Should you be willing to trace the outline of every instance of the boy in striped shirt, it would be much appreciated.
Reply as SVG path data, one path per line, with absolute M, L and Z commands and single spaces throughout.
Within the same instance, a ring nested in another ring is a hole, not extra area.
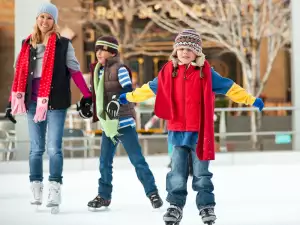
M 97 39 L 95 47 L 97 62 L 91 66 L 91 82 L 93 97 L 93 122 L 96 122 L 100 119 L 101 126 L 103 131 L 102 138 L 100 158 L 100 178 L 98 181 L 98 195 L 92 200 L 88 202 L 89 209 L 93 211 L 103 207 L 109 206 L 111 202 L 112 184 L 112 168 L 113 160 L 118 143 L 121 142 L 127 152 L 129 158 L 135 169 L 138 178 L 142 184 L 146 195 L 150 200 L 153 208 L 158 208 L 162 206 L 163 202 L 159 195 L 155 180 L 153 175 L 142 153 L 141 147 L 138 141 L 138 136 L 135 127 L 135 115 L 134 104 L 121 105 L 118 113 L 118 117 L 108 118 L 118 122 L 116 129 L 118 134 L 113 137 L 109 135 L 110 130 L 106 129 L 103 118 L 103 114 L 113 116 L 107 110 L 115 95 L 117 99 L 120 94 L 132 91 L 131 72 L 127 66 L 120 63 L 120 59 L 118 55 L 118 42 L 114 37 L 108 36 L 104 36 Z

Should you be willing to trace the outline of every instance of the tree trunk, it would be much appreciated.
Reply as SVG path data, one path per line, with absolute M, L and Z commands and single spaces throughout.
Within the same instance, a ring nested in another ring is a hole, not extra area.
M 122 47 L 120 45 L 119 47 L 119 56 L 121 63 L 124 63 L 125 62 L 124 55 L 123 51 L 124 51 Z
M 261 68 L 260 64 L 261 46 L 261 41 L 258 41 L 257 44 L 256 49 L 257 47 L 256 55 L 257 59 L 256 70 L 256 79 L 254 96 L 257 97 L 259 97 L 259 93 L 258 93 L 260 89 L 261 77 L 260 68 Z M 257 112 L 256 115 L 256 131 L 259 132 L 261 131 L 262 119 L 262 114 L 261 112 Z M 260 150 L 261 152 L 263 149 L 263 145 L 262 141 L 263 139 L 261 135 L 257 135 L 256 149 Z
M 257 72 L 256 69 L 251 66 L 246 65 L 242 65 L 245 66 L 244 72 L 246 72 L 245 76 L 243 77 L 246 79 L 248 79 L 246 83 L 247 87 L 245 87 L 247 91 L 253 95 L 254 95 L 255 91 L 255 84 L 253 80 L 255 80 L 254 74 Z M 258 141 L 258 136 L 256 135 L 257 129 L 257 124 L 256 113 L 255 111 L 251 111 L 250 114 L 250 125 L 252 134 L 251 135 L 251 139 L 252 149 L 255 150 L 257 149 Z
M 257 132 L 261 131 L 262 119 L 262 114 L 261 112 L 257 112 L 256 115 L 256 126 Z M 259 151 L 263 151 L 263 139 L 261 135 L 258 135 L 257 138 L 257 144 L 256 149 L 261 150 Z
M 257 149 L 258 137 L 255 133 L 257 132 L 256 116 L 256 112 L 254 111 L 252 111 L 251 114 L 250 119 L 251 117 L 251 128 L 252 136 L 251 134 L 252 149 L 255 150 Z

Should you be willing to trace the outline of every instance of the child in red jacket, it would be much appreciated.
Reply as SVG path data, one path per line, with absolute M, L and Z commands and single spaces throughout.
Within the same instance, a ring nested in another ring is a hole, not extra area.
M 212 224 L 217 219 L 214 212 L 215 198 L 213 193 L 214 187 L 211 179 L 213 175 L 209 170 L 209 161 L 215 159 L 214 142 L 214 93 L 226 95 L 235 102 L 254 106 L 262 110 L 264 106 L 263 101 L 259 98 L 255 98 L 230 79 L 221 77 L 218 73 L 211 68 L 202 51 L 200 35 L 195 31 L 191 29 L 187 29 L 176 36 L 174 47 L 170 61 L 166 63 L 154 80 L 133 91 L 120 96 L 119 101 L 123 104 L 130 102 L 140 102 L 156 95 L 155 114 L 159 117 L 168 121 L 168 137 L 173 146 L 171 170 L 167 175 L 166 186 L 168 194 L 167 201 L 171 204 L 163 218 L 166 224 L 178 224 L 182 218 L 182 211 L 186 202 L 187 192 L 188 168 L 188 157 L 190 152 L 192 154 L 193 168 L 193 176 L 192 187 L 194 191 L 198 192 L 196 199 L 196 204 L 203 222 L 207 224 Z

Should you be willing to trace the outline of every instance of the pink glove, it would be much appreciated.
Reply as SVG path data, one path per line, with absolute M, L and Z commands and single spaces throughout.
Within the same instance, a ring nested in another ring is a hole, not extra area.
M 33 121 L 34 120 L 35 124 L 36 123 L 46 120 L 46 117 L 48 109 L 48 98 L 40 98 L 40 96 L 37 100 L 37 104 L 36 111 Z
M 12 110 L 12 115 L 17 115 L 24 114 L 26 113 L 25 98 L 25 93 L 23 92 L 12 92 L 11 102 Z

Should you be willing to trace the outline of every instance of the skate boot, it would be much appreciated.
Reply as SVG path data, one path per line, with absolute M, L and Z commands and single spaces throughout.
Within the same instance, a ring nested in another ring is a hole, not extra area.
M 211 225 L 215 223 L 216 217 L 216 216 L 214 212 L 214 208 L 212 207 L 208 208 L 205 208 L 201 210 L 200 210 L 199 214 L 202 218 L 202 220 L 204 224 Z
M 110 205 L 111 201 L 112 200 L 106 200 L 100 196 L 99 195 L 97 196 L 92 200 L 88 202 L 87 206 L 89 211 L 93 211 L 94 212 L 103 207 L 108 207 Z
M 152 206 L 152 207 L 156 209 L 156 208 L 160 208 L 163 204 L 163 202 L 158 193 L 153 193 L 155 194 L 150 195 L 149 198 L 151 202 Z
M 34 205 L 40 205 L 42 204 L 43 192 L 43 183 L 39 181 L 34 181 L 32 182 L 31 183 L 31 190 L 33 194 L 33 199 L 31 200 L 31 204 Z
M 59 211 L 59 206 L 61 203 L 61 184 L 57 182 L 53 181 L 50 181 L 49 185 L 49 189 L 48 200 L 46 207 L 52 208 L 51 209 L 51 213 L 54 214 L 58 213 Z
M 164 220 L 166 225 L 179 225 L 180 222 L 182 218 L 182 209 L 180 207 L 173 205 L 171 205 L 167 210 L 163 217 Z

